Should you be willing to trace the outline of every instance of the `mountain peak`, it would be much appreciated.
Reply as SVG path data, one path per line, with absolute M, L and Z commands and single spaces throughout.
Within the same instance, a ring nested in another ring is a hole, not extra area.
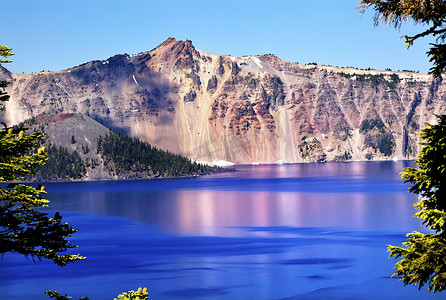
M 90 62 L 81 67 L 55 73 L 35 74 L 11 74 L 12 82 L 8 88 L 11 98 L 7 105 L 5 119 L 8 124 L 41 114 L 81 113 L 107 126 L 117 128 L 163 149 L 202 161 L 224 160 L 239 163 L 263 162 L 268 163 L 279 161 L 288 162 L 343 160 L 390 159 L 397 157 L 414 158 L 418 151 L 416 131 L 426 122 L 432 122 L 434 114 L 445 113 L 444 99 L 440 96 L 446 94 L 446 85 L 426 75 L 388 71 L 348 69 L 286 62 L 273 55 L 235 57 L 208 53 L 195 48 L 190 39 L 183 41 L 170 37 L 152 51 L 133 55 L 118 55 L 107 60 Z
M 187 53 L 197 51 L 193 45 L 191 40 L 190 39 L 186 39 L 186 41 L 178 40 L 172 37 L 168 37 L 165 41 L 155 48 L 150 51 L 155 53 L 163 49 L 163 52 L 168 51 L 181 52 L 185 51 Z

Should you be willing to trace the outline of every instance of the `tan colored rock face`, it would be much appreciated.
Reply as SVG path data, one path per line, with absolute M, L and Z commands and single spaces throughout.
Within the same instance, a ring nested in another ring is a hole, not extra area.
M 4 118 L 8 124 L 20 122 L 26 118 L 44 113 L 83 113 L 107 126 L 121 129 L 158 147 L 202 161 L 226 160 L 236 163 L 261 163 L 374 159 L 413 158 L 417 155 L 416 132 L 426 122 L 433 122 L 436 114 L 446 113 L 446 85 L 426 75 L 404 72 L 381 72 L 288 63 L 272 55 L 237 58 L 206 53 L 195 49 L 190 41 L 177 41 L 170 38 L 152 51 L 135 55 L 117 55 L 105 61 L 94 61 L 65 71 L 28 74 L 11 74 L 13 82 L 8 89 L 11 96 Z

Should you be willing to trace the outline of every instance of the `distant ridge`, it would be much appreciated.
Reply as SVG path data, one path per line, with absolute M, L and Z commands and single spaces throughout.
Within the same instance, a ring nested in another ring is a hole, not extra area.
M 410 72 L 381 71 L 290 63 L 272 55 L 237 57 L 207 53 L 196 49 L 190 40 L 182 41 L 170 38 L 150 51 L 133 55 L 119 54 L 102 61 L 92 61 L 64 71 L 23 74 L 12 74 L 2 69 L 0 75 L 14 81 L 8 88 L 11 98 L 3 119 L 10 124 L 43 114 L 77 113 L 91 118 L 107 127 L 114 128 L 166 150 L 184 155 L 197 161 L 225 161 L 235 163 L 289 163 L 296 162 L 398 159 L 412 159 L 418 154 L 417 133 L 425 122 L 433 122 L 436 114 L 446 113 L 446 88 L 443 82 L 428 75 Z

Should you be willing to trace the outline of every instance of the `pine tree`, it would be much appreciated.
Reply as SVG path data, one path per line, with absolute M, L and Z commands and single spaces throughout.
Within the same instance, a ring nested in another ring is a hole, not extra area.
M 9 100 L 9 96 L 3 89 L 7 87 L 10 82 L 8 81 L 0 81 L 0 110 L 4 110 L 4 102 Z M 0 46 L 0 56 L 7 58 L 10 56 L 14 55 L 11 51 L 12 49 L 8 47 L 1 45 Z M 11 62 L 10 60 L 0 59 L 0 65 L 3 63 L 7 63 Z
M 416 40 L 428 36 L 436 37 L 436 43 L 431 43 L 429 51 L 427 53 L 433 65 L 429 73 L 436 77 L 440 77 L 446 70 L 446 47 L 445 43 L 446 37 L 446 1 L 442 0 L 361 0 L 359 8 L 362 12 L 366 11 L 368 8 L 372 8 L 375 12 L 374 20 L 376 25 L 382 23 L 400 28 L 401 24 L 407 21 L 411 20 L 416 24 L 426 25 L 424 30 L 412 36 L 404 36 L 407 48 L 411 47 Z
M 140 287 L 136 292 L 132 290 L 121 294 L 116 298 L 113 300 L 144 300 L 149 299 L 148 295 L 147 288 L 142 288 Z
M 44 164 L 47 159 L 45 147 L 38 148 L 39 143 L 43 136 L 39 131 L 26 136 L 22 129 L 9 128 L 3 123 L 4 129 L 0 129 L 0 254 L 9 253 L 19 253 L 37 260 L 49 259 L 58 265 L 63 266 L 72 261 L 83 259 L 80 255 L 63 254 L 67 249 L 77 247 L 69 243 L 66 238 L 77 231 L 67 223 L 62 223 L 62 218 L 58 212 L 52 218 L 37 209 L 47 206 L 49 202 L 43 197 L 46 193 L 44 187 L 38 186 L 37 188 L 17 182 L 27 176 L 35 174 L 33 170 L 36 166 Z M 0 46 L 0 55 L 6 58 L 12 55 L 10 47 Z M 9 98 L 4 96 L 6 91 L 2 91 L 0 100 L 1 104 Z M 8 82 L 2 81 L 2 88 L 7 86 Z M 0 60 L 0 63 L 10 62 L 7 60 Z M 5 108 L 0 105 L 0 109 Z
M 130 290 L 132 291 L 125 292 L 121 294 L 116 298 L 113 299 L 115 300 L 146 300 L 151 298 L 148 295 L 147 289 L 145 286 L 144 288 L 138 287 L 140 288 L 136 291 Z M 47 295 L 51 298 L 55 298 L 57 300 L 68 300 L 73 298 L 71 296 L 67 296 L 67 294 L 63 295 L 62 295 L 57 291 L 51 291 L 49 290 L 44 293 Z M 89 298 L 87 297 L 82 297 L 78 299 L 81 300 L 89 300 Z
M 71 254 L 60 254 L 68 249 L 78 247 L 69 243 L 66 239 L 79 230 L 74 229 L 67 223 L 62 224 L 62 218 L 57 211 L 52 219 L 47 214 L 36 210 L 42 207 L 48 206 L 49 201 L 44 198 L 46 192 L 43 186 L 34 187 L 16 182 L 24 179 L 24 176 L 35 175 L 34 168 L 48 161 L 45 146 L 38 148 L 43 137 L 42 132 L 35 132 L 25 137 L 23 128 L 8 128 L 3 122 L 4 128 L 0 130 L 0 254 L 9 253 L 19 253 L 39 260 L 49 259 L 59 266 L 64 266 L 73 261 L 85 259 L 85 257 Z M 149 299 L 147 289 L 140 288 L 136 291 L 130 291 L 119 295 L 117 299 L 127 299 L 144 300 Z M 6 81 L 0 81 L 0 104 L 10 99 L 3 89 L 10 83 Z M 73 297 L 62 295 L 57 291 L 45 291 L 46 295 L 57 300 L 67 300 Z M 6 58 L 12 55 L 10 48 L 0 45 L 0 55 Z M 0 64 L 11 61 L 5 60 L 0 60 Z M 88 297 L 81 297 L 80 300 L 88 300 Z M 4 110 L 4 106 L 0 105 L 0 110 Z
M 222 171 L 220 167 L 211 167 L 193 162 L 188 158 L 166 151 L 158 149 L 147 143 L 120 133 L 112 131 L 104 137 L 98 139 L 98 151 L 106 165 L 112 161 L 115 166 L 116 173 L 138 173 L 155 174 L 155 176 L 184 176 Z
M 421 131 L 420 137 L 422 141 L 423 148 L 415 161 L 419 168 L 407 168 L 401 174 L 404 182 L 413 184 L 408 191 L 420 195 L 420 201 L 414 204 L 415 208 L 419 211 L 413 216 L 422 220 L 423 224 L 434 232 L 426 234 L 415 232 L 407 234 L 408 240 L 403 243 L 403 247 L 388 246 L 390 257 L 403 258 L 396 263 L 394 276 L 400 276 L 404 284 L 419 284 L 420 290 L 425 284 L 429 284 L 428 291 L 437 292 L 446 289 L 446 115 L 438 116 L 438 124 L 429 126 Z

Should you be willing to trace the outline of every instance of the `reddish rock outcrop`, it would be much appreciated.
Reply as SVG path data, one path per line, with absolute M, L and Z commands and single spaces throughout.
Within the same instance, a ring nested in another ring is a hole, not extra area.
M 436 114 L 446 113 L 446 85 L 439 79 L 419 73 L 365 70 L 300 64 L 286 62 L 273 55 L 238 57 L 216 55 L 195 49 L 191 41 L 180 41 L 170 38 L 153 50 L 135 55 L 117 55 L 103 61 L 93 61 L 65 71 L 25 74 L 12 74 L 1 68 L 0 76 L 13 82 L 7 89 L 11 97 L 2 119 L 10 125 L 41 114 L 72 113 L 84 114 L 105 125 L 121 129 L 154 145 L 202 161 L 228 160 L 237 163 L 260 163 L 317 161 L 413 158 L 418 154 L 417 133 L 425 122 L 433 122 Z

